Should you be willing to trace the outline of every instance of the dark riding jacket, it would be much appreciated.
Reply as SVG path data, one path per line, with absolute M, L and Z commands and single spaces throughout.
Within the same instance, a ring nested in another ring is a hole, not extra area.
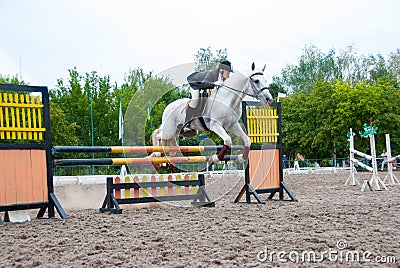
M 217 69 L 212 69 L 212 70 L 200 72 L 195 72 L 191 74 L 187 77 L 187 80 L 189 84 L 192 88 L 196 90 L 207 89 L 213 89 L 215 85 L 214 84 L 217 80 L 218 82 L 219 74 L 219 70 Z

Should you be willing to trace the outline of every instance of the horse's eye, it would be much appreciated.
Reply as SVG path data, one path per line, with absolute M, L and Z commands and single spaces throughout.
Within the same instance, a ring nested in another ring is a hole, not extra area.
M 258 84 L 259 82 L 259 80 L 254 80 L 254 83 Z

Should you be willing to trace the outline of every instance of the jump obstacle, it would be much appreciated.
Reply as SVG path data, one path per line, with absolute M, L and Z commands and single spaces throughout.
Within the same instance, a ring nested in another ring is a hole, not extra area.
M 284 200 L 284 193 L 286 192 L 290 201 L 297 201 L 296 197 L 290 190 L 283 180 L 282 145 L 281 107 L 281 103 L 273 103 L 268 107 L 261 106 L 260 102 L 247 101 L 242 103 L 242 119 L 248 135 L 253 143 L 250 149 L 248 163 L 245 170 L 245 183 L 241 190 L 233 202 L 238 203 L 245 194 L 247 204 L 251 202 L 252 195 L 258 203 L 266 203 L 259 195 L 269 193 L 268 200 L 272 200 L 275 194 L 279 193 L 278 200 Z
M 199 206 L 215 206 L 215 202 L 212 202 L 205 188 L 205 181 L 204 174 L 201 173 L 197 174 L 187 174 L 183 175 L 179 174 L 153 175 L 140 177 L 137 175 L 126 176 L 122 182 L 120 177 L 113 178 L 112 176 L 107 178 L 107 193 L 102 206 L 99 212 L 110 212 L 121 215 L 122 211 L 119 204 L 130 204 L 154 202 L 162 202 L 175 201 L 192 200 L 192 205 Z
M 247 203 L 251 203 L 251 196 L 254 196 L 258 203 L 265 203 L 260 194 L 269 193 L 268 199 L 272 199 L 276 193 L 279 193 L 279 200 L 284 200 L 285 191 L 289 196 L 290 200 L 295 201 L 296 198 L 283 181 L 283 168 L 281 159 L 282 153 L 280 103 L 272 103 L 270 107 L 263 107 L 257 102 L 243 102 L 243 119 L 248 134 L 252 141 L 255 145 L 250 146 L 249 159 L 245 172 L 245 183 L 242 189 L 234 201 L 238 203 L 245 194 Z M 54 146 L 53 153 L 101 152 L 112 153 L 134 153 L 173 152 L 201 152 L 221 149 L 223 146 L 173 146 L 169 147 L 157 146 L 99 146 L 95 147 L 87 146 L 83 147 L 75 146 Z M 208 162 L 210 156 L 177 156 L 173 157 L 116 158 L 80 159 L 54 159 L 54 166 L 80 165 L 125 165 L 148 164 L 170 163 L 174 164 L 179 163 L 197 163 Z M 128 185 L 121 186 L 121 177 L 118 182 L 108 182 L 107 198 L 110 198 L 106 203 L 134 202 L 143 200 L 136 199 L 122 200 L 112 200 L 111 193 L 116 190 L 120 187 L 132 187 L 135 189 L 141 185 L 131 185 L 139 182 L 134 181 L 130 181 Z M 237 155 L 226 155 L 223 161 L 233 160 L 237 159 Z M 231 146 L 230 150 L 242 150 L 244 146 Z M 155 183 L 154 188 L 159 188 Z M 130 188 L 122 188 L 126 191 Z M 164 185 L 163 181 L 160 185 Z M 201 187 L 202 185 L 196 182 Z M 105 211 L 103 206 L 102 210 Z
M 381 190 L 381 185 L 386 191 L 387 189 L 386 185 L 383 182 L 378 175 L 377 169 L 377 165 L 375 145 L 375 138 L 373 134 L 368 135 L 370 139 L 370 143 L 371 155 L 366 154 L 354 149 L 354 134 L 351 127 L 350 129 L 349 134 L 350 154 L 349 160 L 350 162 L 350 174 L 345 184 L 345 186 L 349 184 L 353 186 L 360 185 L 360 182 L 356 179 L 355 174 L 356 173 L 355 164 L 362 167 L 371 172 L 372 172 L 372 176 L 370 180 L 366 180 L 363 184 L 361 190 L 364 191 L 367 186 L 372 190 L 373 188 L 376 190 Z M 371 167 L 365 164 L 356 159 L 355 160 L 355 155 L 366 158 L 371 161 Z
M 55 216 L 55 207 L 62 219 L 68 217 L 62 208 L 54 193 L 52 170 L 52 162 L 49 103 L 48 87 L 40 87 L 9 85 L 0 84 L 0 212 L 5 212 L 4 221 L 9 221 L 9 212 L 18 210 L 39 209 L 38 218 L 43 217 L 47 209 L 49 219 Z M 4 224 L 0 217 L 0 225 Z
M 205 183 L 204 174 L 200 173 L 196 174 L 150 174 L 141 176 L 134 174 L 123 177 L 107 177 L 107 190 L 105 199 L 99 212 L 110 212 L 118 214 L 123 213 L 120 204 L 133 204 L 153 202 L 160 202 L 192 200 L 192 205 L 199 206 L 215 206 L 215 204 L 210 198 L 205 188 Z M 178 156 L 170 157 L 166 156 L 164 157 L 120 158 L 75 159 L 55 159 L 52 163 L 56 166 L 81 165 L 127 165 L 150 164 L 169 163 L 173 164 L 184 163 L 208 162 L 209 156 Z M 171 147 L 155 146 L 112 146 L 108 147 L 102 146 L 95 147 L 63 146 L 54 146 L 53 153 L 101 152 L 116 153 L 126 153 L 179 152 L 200 152 L 214 150 L 220 147 L 212 146 L 175 146 Z M 237 156 L 226 156 L 226 160 L 237 159 Z M 233 149 L 243 148 L 238 146 Z

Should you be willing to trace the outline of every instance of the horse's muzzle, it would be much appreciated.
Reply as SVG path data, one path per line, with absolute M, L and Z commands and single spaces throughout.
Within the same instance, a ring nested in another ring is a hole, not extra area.
M 260 90 L 260 94 L 259 95 L 260 99 L 264 106 L 269 106 L 273 100 L 272 96 L 269 91 L 267 87 L 265 87 Z

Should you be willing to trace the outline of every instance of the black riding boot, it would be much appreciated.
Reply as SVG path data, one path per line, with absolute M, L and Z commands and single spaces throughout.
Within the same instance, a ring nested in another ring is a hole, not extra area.
M 185 132 L 190 131 L 188 132 L 192 131 L 188 128 L 189 129 L 185 129 L 187 125 L 189 128 L 190 124 L 191 119 L 192 120 L 196 110 L 196 108 L 191 108 L 193 107 L 188 106 L 188 108 L 186 112 L 186 115 L 184 123 L 184 129 L 183 129 Z

